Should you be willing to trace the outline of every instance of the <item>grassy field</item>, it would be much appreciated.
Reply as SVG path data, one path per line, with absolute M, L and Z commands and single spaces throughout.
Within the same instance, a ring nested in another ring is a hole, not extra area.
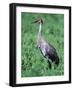
M 42 76 L 53 76 L 64 75 L 64 15 L 62 14 L 42 14 L 36 13 L 38 14 L 34 13 L 26 13 L 22 12 L 21 17 L 21 63 L 22 61 L 21 66 L 21 77 L 27 77 Z M 60 61 L 59 66 L 55 69 L 49 69 L 48 64 L 46 58 L 43 57 L 39 49 L 37 48 L 36 47 L 36 42 L 38 31 L 38 26 L 39 28 L 38 24 L 33 24 L 32 22 L 38 19 L 38 17 L 41 17 L 44 21 L 44 25 L 43 23 L 42 30 L 43 36 L 44 36 L 46 41 L 51 44 L 56 48 L 58 55 L 60 59 Z

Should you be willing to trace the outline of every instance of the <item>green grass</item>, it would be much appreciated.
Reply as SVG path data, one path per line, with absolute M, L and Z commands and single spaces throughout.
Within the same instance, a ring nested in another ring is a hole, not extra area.
M 47 14 L 39 13 L 41 14 L 37 13 L 38 14 L 34 13 L 26 13 L 22 12 L 21 17 L 21 77 L 27 77 L 42 76 L 53 76 L 64 75 L 64 15 L 62 14 Z M 36 42 L 38 30 L 38 26 L 39 28 L 38 24 L 33 24 L 32 22 L 38 19 L 38 17 L 41 17 L 44 21 L 44 25 L 43 23 L 42 30 L 43 36 L 44 36 L 46 41 L 51 44 L 56 48 L 58 55 L 60 59 L 60 61 L 59 66 L 55 69 L 49 69 L 48 64 L 46 58 L 43 57 L 39 49 L 37 48 L 36 47 Z

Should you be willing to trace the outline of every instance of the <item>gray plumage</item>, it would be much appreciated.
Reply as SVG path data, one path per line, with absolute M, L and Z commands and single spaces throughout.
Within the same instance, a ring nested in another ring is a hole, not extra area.
M 49 43 L 47 43 L 45 39 L 43 37 L 41 33 L 41 29 L 43 22 L 43 20 L 41 19 L 38 20 L 34 22 L 38 22 L 39 24 L 39 30 L 37 38 L 37 45 L 41 52 L 45 58 L 48 58 L 48 62 L 54 63 L 54 64 L 58 65 L 59 63 L 59 58 L 55 48 Z

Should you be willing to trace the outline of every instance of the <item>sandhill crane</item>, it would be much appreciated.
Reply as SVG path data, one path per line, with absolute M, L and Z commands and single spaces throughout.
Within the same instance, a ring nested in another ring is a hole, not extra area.
M 37 46 L 40 50 L 44 57 L 48 59 L 49 67 L 50 69 L 52 65 L 53 64 L 58 66 L 59 64 L 59 58 L 55 48 L 49 43 L 48 44 L 44 38 L 43 38 L 41 30 L 42 30 L 42 28 L 43 20 L 41 18 L 35 21 L 34 22 L 34 23 L 38 23 L 39 25 L 39 31 L 37 37 Z

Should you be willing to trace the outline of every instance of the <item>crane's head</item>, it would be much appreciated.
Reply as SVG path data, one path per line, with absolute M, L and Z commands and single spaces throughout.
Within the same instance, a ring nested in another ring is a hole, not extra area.
M 34 21 L 33 23 L 36 23 L 41 24 L 39 23 L 43 24 L 43 20 L 44 19 L 40 18 L 39 19 Z

